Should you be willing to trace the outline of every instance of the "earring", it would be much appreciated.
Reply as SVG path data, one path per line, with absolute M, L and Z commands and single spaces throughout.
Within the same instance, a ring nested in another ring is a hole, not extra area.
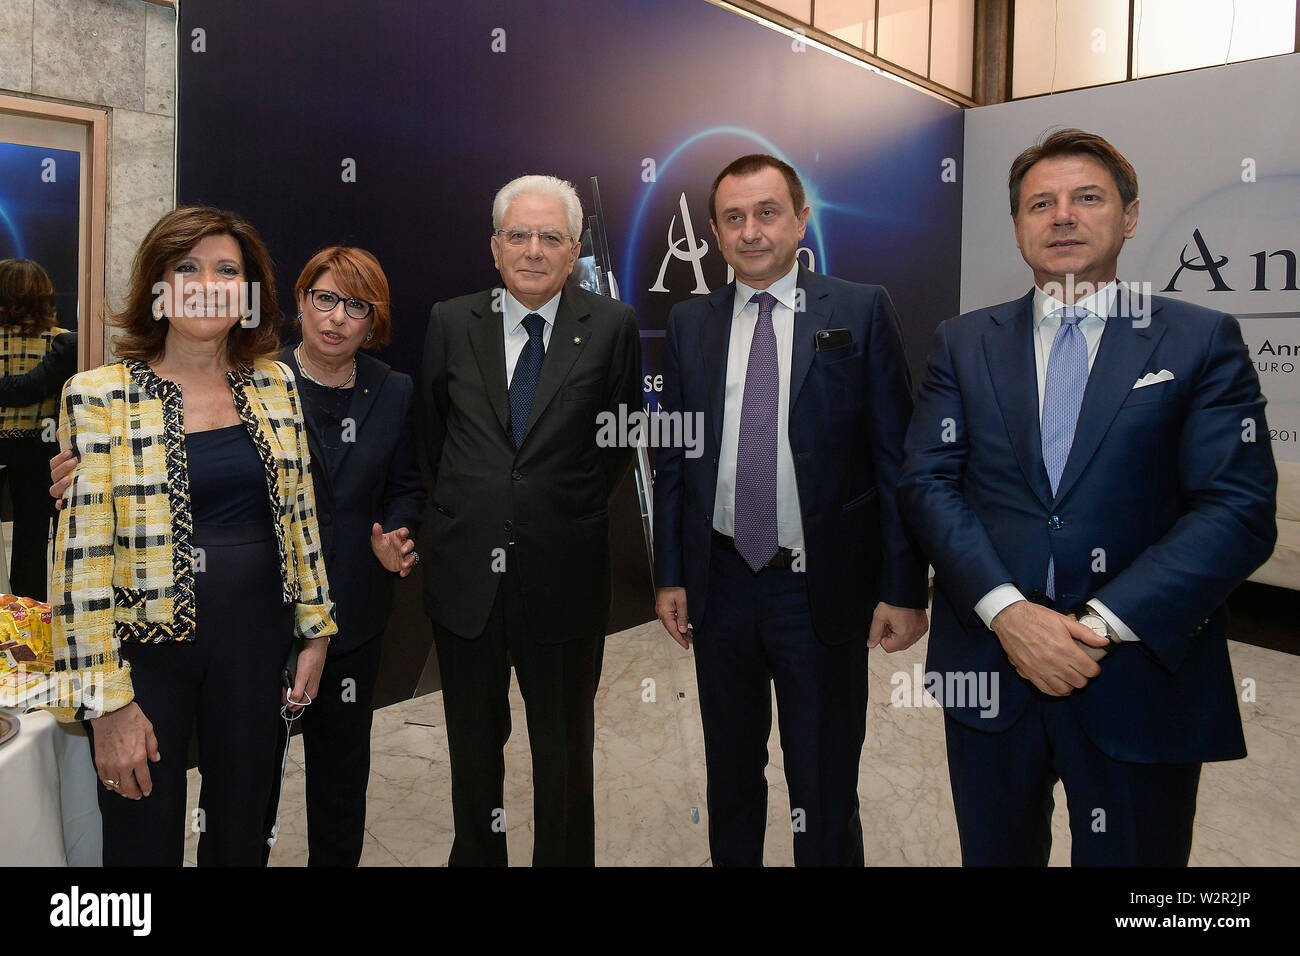
M 299 324 L 301 324 L 303 320 L 303 313 L 300 309 L 297 314 L 296 319 Z
M 165 316 L 164 308 L 161 302 L 156 302 L 153 310 L 152 317 L 155 322 L 161 321 Z
M 373 332 L 368 332 L 365 341 L 368 342 L 372 339 L 373 335 Z

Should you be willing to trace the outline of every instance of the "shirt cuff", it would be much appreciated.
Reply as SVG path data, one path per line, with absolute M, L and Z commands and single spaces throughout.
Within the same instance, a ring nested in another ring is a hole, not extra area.
M 1140 642 L 1138 636 L 1104 604 L 1098 599 L 1094 597 L 1087 602 L 1107 624 L 1118 640 L 1125 642 Z
M 996 587 L 983 597 L 975 606 L 975 612 L 990 630 L 993 621 L 997 614 L 1012 604 L 1025 599 L 1022 593 L 1014 584 L 1006 583 Z

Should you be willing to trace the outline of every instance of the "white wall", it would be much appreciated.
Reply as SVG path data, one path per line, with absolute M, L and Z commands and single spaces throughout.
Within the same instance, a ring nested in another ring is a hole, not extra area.
M 1256 291 L 1256 253 L 1288 249 L 1300 256 L 1300 53 L 974 109 L 966 113 L 964 166 L 961 307 L 964 311 L 1013 299 L 1028 290 L 1033 280 L 1015 245 L 1008 205 L 1007 172 L 1015 156 L 1050 128 L 1072 126 L 1101 134 L 1136 166 L 1141 204 L 1137 235 L 1125 245 L 1118 272 L 1122 280 L 1152 283 L 1152 291 L 1161 294 L 1179 267 L 1180 257 L 1202 264 L 1192 233 L 1198 228 L 1216 262 L 1228 257 L 1219 272 L 1232 291 L 1213 291 L 1210 272 L 1183 270 L 1171 295 L 1234 314 L 1241 320 L 1244 336 L 1259 369 L 1278 461 L 1300 462 L 1300 291 L 1283 291 L 1283 257 L 1267 260 L 1267 291 Z M 1245 160 L 1254 160 L 1255 182 L 1243 182 Z

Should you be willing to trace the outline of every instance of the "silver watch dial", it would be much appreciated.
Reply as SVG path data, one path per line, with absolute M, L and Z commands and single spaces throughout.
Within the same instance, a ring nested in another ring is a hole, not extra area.
M 1101 637 L 1109 637 L 1109 631 L 1106 622 L 1098 615 L 1094 613 L 1088 613 L 1078 618 L 1079 622 Z

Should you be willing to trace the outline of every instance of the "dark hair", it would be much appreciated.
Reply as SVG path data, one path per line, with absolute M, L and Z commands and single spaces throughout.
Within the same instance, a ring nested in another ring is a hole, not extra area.
M 252 366 L 255 360 L 277 354 L 281 346 L 276 328 L 279 317 L 276 285 L 271 257 L 256 230 L 237 213 L 201 206 L 180 207 L 165 214 L 151 229 L 135 254 L 123 309 L 111 316 L 111 324 L 125 331 L 114 340 L 113 348 L 118 357 L 149 362 L 162 356 L 170 322 L 166 319 L 155 321 L 152 309 L 156 298 L 153 285 L 162 279 L 167 269 L 186 255 L 205 237 L 227 234 L 238 243 L 243 261 L 243 281 L 259 284 L 259 323 L 248 328 L 237 322 L 226 336 L 226 355 L 232 366 Z
M 787 183 L 796 217 L 805 205 L 805 195 L 803 186 L 797 172 L 787 163 L 769 154 L 749 154 L 732 161 L 717 175 L 710 190 L 709 201 L 710 220 L 716 223 L 716 195 L 719 185 L 724 178 L 732 175 L 741 176 L 753 174 L 765 168 L 774 168 L 781 172 Z
M 1018 216 L 1021 184 L 1029 169 L 1043 159 L 1072 155 L 1086 155 L 1098 160 L 1110 173 L 1118 189 L 1122 203 L 1126 209 L 1138 195 L 1137 175 L 1131 163 L 1113 146 L 1101 136 L 1073 128 L 1057 130 L 1036 145 L 1025 150 L 1015 159 L 1010 168 L 1008 181 L 1011 215 Z
M 306 264 L 295 285 L 295 296 L 301 298 L 325 271 L 330 271 L 341 293 L 373 303 L 373 338 L 362 346 L 368 348 L 386 344 L 389 340 L 391 325 L 389 284 L 385 274 L 377 259 L 366 250 L 355 247 L 332 246 L 318 251 Z
M 36 262 L 26 259 L 1 259 L 0 264 L 0 325 L 18 326 L 24 335 L 35 336 L 54 326 L 56 318 L 54 288 L 48 273 Z

